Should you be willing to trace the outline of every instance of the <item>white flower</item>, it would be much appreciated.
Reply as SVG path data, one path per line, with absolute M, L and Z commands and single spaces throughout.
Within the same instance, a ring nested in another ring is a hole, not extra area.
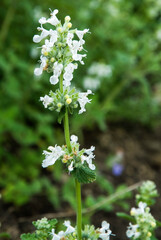
M 88 30 L 90 29 L 83 29 L 85 30 L 80 31 L 82 30 L 76 30 L 76 33 L 79 39 L 82 40 L 84 35 L 85 34 L 90 31 Z
M 86 149 L 85 152 L 87 154 L 92 156 L 92 159 L 94 157 L 93 152 L 95 149 L 94 145 L 93 147 L 92 145 L 90 149 Z
M 90 103 L 92 101 L 90 100 L 89 100 L 87 96 L 90 94 L 92 94 L 92 91 L 91 90 L 87 90 L 87 92 L 83 93 L 79 93 L 78 101 L 80 105 L 81 109 L 79 110 L 79 114 L 80 114 L 86 111 L 85 107 L 86 103 Z
M 86 54 L 73 54 L 73 60 L 78 61 L 83 65 L 84 65 L 84 62 L 82 60 L 83 57 L 86 57 Z
M 53 46 L 56 41 L 57 41 L 58 35 L 57 31 L 55 30 L 50 29 L 50 37 L 51 35 L 50 40 L 50 44 L 51 42 Z
M 74 164 L 73 160 L 70 165 L 68 167 L 69 172 L 73 171 L 73 162 Z
M 47 151 L 43 151 L 43 153 L 45 156 L 45 160 L 43 160 L 42 167 L 44 168 L 49 166 L 55 164 L 55 163 L 59 158 L 60 157 L 64 154 L 64 152 L 60 146 L 55 145 L 55 147 L 49 146 L 48 149 L 52 152 Z
M 77 66 L 78 65 L 71 63 L 70 63 L 65 67 L 65 71 L 63 77 L 64 79 L 63 84 L 66 88 L 67 87 L 71 85 L 71 83 L 70 83 L 73 78 L 73 72 L 75 68 L 76 70 Z
M 54 75 L 50 77 L 50 83 L 54 85 L 58 83 L 60 74 L 61 74 L 63 68 L 63 64 L 56 62 L 54 64 L 54 68 L 53 66 L 54 70 L 53 75 L 54 73 Z
M 51 32 L 47 30 L 42 27 L 40 27 L 36 28 L 40 31 L 42 31 L 40 35 L 34 35 L 33 40 L 35 43 L 39 43 L 42 39 L 46 38 L 50 33 Z
M 132 208 L 131 210 L 131 214 L 135 216 L 140 215 L 145 213 L 145 209 L 147 205 L 147 204 L 143 202 L 139 202 L 138 206 L 140 207 L 138 208 Z
M 81 159 L 83 165 L 84 161 L 86 161 L 88 165 L 91 170 L 95 170 L 96 167 L 95 166 L 92 162 L 93 158 L 94 160 L 95 154 L 94 156 L 93 152 L 95 149 L 94 145 L 93 147 L 92 145 L 90 149 L 85 149 L 84 153 L 88 155 L 88 156 L 83 155 L 82 154 Z
M 40 58 L 41 63 L 39 68 L 35 68 L 34 73 L 37 77 L 38 76 L 42 74 L 43 70 L 46 65 L 47 58 L 42 56 Z
M 89 158 L 89 156 L 81 155 L 81 161 L 83 165 L 84 161 L 86 161 L 88 165 L 91 170 L 95 170 L 95 168 L 96 168 L 94 164 L 92 164 L 92 160 L 93 159 Z
M 65 235 L 73 233 L 75 230 L 75 228 L 71 226 L 69 219 L 68 221 L 64 221 L 64 224 L 67 228 L 65 232 Z
M 128 226 L 128 230 L 126 232 L 127 237 L 132 238 L 130 237 L 138 238 L 140 236 L 140 232 L 138 232 L 138 229 L 139 225 L 135 224 L 136 225 L 132 225 L 131 223 L 128 224 L 131 226 Z
M 72 135 L 71 138 L 71 143 L 77 143 L 78 139 L 79 138 L 75 135 Z
M 72 40 L 74 36 L 74 34 L 69 32 L 68 32 L 67 36 L 66 41 L 69 47 L 72 48 Z
M 42 54 L 44 54 L 44 52 L 50 52 L 51 50 L 51 49 L 57 40 L 58 36 L 57 31 L 55 30 L 50 30 L 52 29 L 49 30 L 50 36 L 50 40 L 47 39 L 46 38 L 45 43 L 42 47 Z
M 53 236 L 52 240 L 59 240 L 63 237 L 65 236 L 65 232 L 63 231 L 61 231 L 57 234 L 55 234 L 55 229 L 52 229 L 51 235 Z
M 49 23 L 55 26 L 59 24 L 59 22 L 60 22 L 56 16 L 56 15 L 58 12 L 58 10 L 56 9 L 51 13 L 51 17 L 48 19 L 47 19 L 44 17 L 40 18 L 39 23 L 42 24 Z
M 43 96 L 45 97 L 40 97 L 40 101 L 42 101 L 45 108 L 47 108 L 48 105 L 53 102 L 53 98 L 52 98 L 47 95 Z
M 53 236 L 52 240 L 59 240 L 63 238 L 67 235 L 72 233 L 75 231 L 75 227 L 74 229 L 70 224 L 70 221 L 64 221 L 64 224 L 67 228 L 65 232 L 63 231 L 61 231 L 57 234 L 55 234 L 55 229 L 52 229 L 51 235 Z
M 100 230 L 100 234 L 99 237 L 103 240 L 109 240 L 110 238 L 110 236 L 112 232 L 109 228 L 110 227 L 109 223 L 108 223 L 105 221 L 103 221 L 102 224 L 102 228 L 100 228 L 99 232 Z
M 81 64 L 85 64 L 84 63 L 82 60 L 82 58 L 86 56 L 86 54 L 78 54 L 78 51 L 81 51 L 83 49 L 82 45 L 83 45 L 85 41 L 84 40 L 82 41 L 72 40 L 73 36 L 73 34 L 68 34 L 67 37 L 67 43 L 69 47 L 72 54 L 73 60 L 78 61 L 80 61 Z

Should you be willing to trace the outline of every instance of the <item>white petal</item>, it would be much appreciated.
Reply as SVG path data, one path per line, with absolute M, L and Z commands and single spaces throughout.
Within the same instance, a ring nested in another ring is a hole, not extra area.
M 53 76 L 50 77 L 50 83 L 54 85 L 58 83 L 59 80 L 58 77 L 53 75 Z
M 42 68 L 35 68 L 34 73 L 36 76 L 40 76 L 42 74 L 43 70 Z
M 70 165 L 69 164 L 68 169 L 70 172 L 73 171 L 73 160 Z
M 47 21 L 45 17 L 41 17 L 39 20 L 40 25 L 41 24 L 45 24 Z
M 89 168 L 92 170 L 95 170 L 96 168 L 94 164 L 89 164 Z
M 78 137 L 76 135 L 72 135 L 71 138 L 71 142 L 76 143 L 78 141 Z
M 61 147 L 56 145 L 55 147 L 51 147 L 51 146 L 47 149 L 51 150 L 51 152 L 47 151 L 43 151 L 44 156 L 45 154 L 45 159 L 43 160 L 42 167 L 44 167 L 44 168 L 54 164 L 64 153 L 64 152 Z
M 105 228 L 106 230 L 109 229 L 110 226 L 109 223 L 108 223 L 105 221 L 103 221 L 102 224 L 102 228 Z
M 33 42 L 38 43 L 42 40 L 41 39 L 39 35 L 34 35 L 33 40 Z
M 83 31 L 79 30 L 76 30 L 76 33 L 79 38 L 82 39 L 85 33 L 86 34 L 89 30 L 90 29 L 84 29 Z

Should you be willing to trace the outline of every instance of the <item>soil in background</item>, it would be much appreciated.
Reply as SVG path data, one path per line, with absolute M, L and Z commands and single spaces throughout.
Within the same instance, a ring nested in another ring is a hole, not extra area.
M 115 124 L 109 126 L 105 133 L 95 128 L 95 132 L 89 131 L 84 131 L 84 140 L 85 138 L 84 146 L 87 148 L 93 145 L 96 147 L 96 164 L 100 172 L 116 186 L 123 183 L 127 184 L 129 186 L 143 180 L 151 180 L 156 183 L 159 193 L 161 193 L 161 127 L 153 131 L 139 126 L 132 126 L 128 125 L 124 126 Z M 44 197 L 36 196 L 29 202 L 31 203 L 19 208 L 13 206 L 9 204 L 5 204 L 0 200 L 0 208 L 2 208 L 0 220 L 2 226 L 0 231 L 5 231 L 11 234 L 13 240 L 18 240 L 21 233 L 34 231 L 31 223 L 30 218 L 37 219 L 37 216 L 45 216 L 45 213 L 54 213 L 54 210 L 51 204 Z M 110 238 L 122 240 L 128 239 L 125 234 L 127 228 L 128 222 L 122 219 L 118 218 L 114 212 L 97 211 L 92 218 L 92 222 L 97 228 L 104 219 L 110 223 L 110 227 L 112 232 L 117 235 Z M 105 159 L 107 159 L 108 155 L 112 153 L 116 153 L 120 148 L 124 153 L 123 163 L 124 165 L 124 170 L 121 176 L 115 176 L 110 172 L 105 165 Z M 161 198 L 159 197 L 156 203 L 151 210 L 152 213 L 155 218 L 161 221 Z M 98 194 L 95 188 L 95 185 L 87 184 L 82 188 L 83 197 L 89 193 Z M 70 213 L 69 206 L 64 205 L 60 212 L 66 211 Z M 157 232 L 157 238 L 161 240 L 161 228 Z M 131 202 L 131 207 L 135 207 L 134 198 Z M 1 238 L 2 240 L 7 238 Z

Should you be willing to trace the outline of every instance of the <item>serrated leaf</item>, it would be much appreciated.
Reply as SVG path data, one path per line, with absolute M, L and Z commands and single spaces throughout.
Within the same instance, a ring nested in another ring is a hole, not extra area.
M 76 168 L 75 169 L 73 172 L 74 177 L 81 183 L 90 183 L 96 180 L 96 175 L 95 171 L 90 169 L 90 168 L 85 165 L 81 165 Z
M 58 219 L 52 219 L 47 221 L 49 222 L 49 223 L 52 228 L 56 225 L 58 221 L 56 220 Z
M 27 234 L 23 234 L 20 236 L 21 240 L 36 240 L 37 239 L 35 233 L 32 234 L 28 233 Z

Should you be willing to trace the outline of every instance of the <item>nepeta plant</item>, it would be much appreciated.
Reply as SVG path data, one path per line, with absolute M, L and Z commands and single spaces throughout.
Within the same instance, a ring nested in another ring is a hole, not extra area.
M 78 66 L 77 61 L 84 65 L 83 58 L 87 55 L 79 53 L 84 50 L 83 46 L 85 42 L 83 38 L 85 34 L 89 32 L 89 29 L 82 30 L 71 29 L 72 25 L 70 21 L 70 17 L 66 16 L 63 26 L 56 16 L 59 10 L 55 10 L 51 13 L 51 17 L 47 19 L 43 17 L 38 20 L 41 26 L 37 29 L 41 31 L 41 35 L 34 35 L 33 41 L 37 43 L 44 41 L 41 49 L 40 66 L 35 69 L 34 73 L 38 76 L 42 74 L 44 70 L 52 74 L 50 77 L 50 83 L 57 86 L 55 93 L 51 90 L 48 95 L 40 98 L 45 108 L 57 111 L 58 113 L 58 121 L 60 124 L 63 120 L 65 137 L 65 144 L 61 146 L 49 146 L 48 149 L 43 151 L 44 159 L 42 163 L 42 167 L 45 168 L 51 165 L 54 165 L 56 161 L 61 161 L 65 167 L 67 172 L 75 179 L 76 198 L 77 206 L 76 212 L 77 216 L 77 223 L 76 227 L 71 226 L 71 222 L 67 220 L 63 223 L 66 229 L 62 230 L 57 233 L 55 227 L 57 220 L 44 218 L 33 223 L 36 228 L 35 232 L 31 234 L 21 234 L 21 240 L 76 240 L 87 239 L 96 240 L 100 239 L 105 240 L 109 240 L 112 234 L 109 223 L 103 220 L 101 227 L 96 229 L 94 226 L 87 225 L 82 229 L 81 193 L 81 184 L 86 183 L 91 183 L 96 179 L 95 166 L 93 163 L 95 146 L 92 146 L 88 149 L 80 149 L 80 145 L 78 142 L 78 137 L 74 135 L 70 136 L 68 115 L 72 113 L 74 109 L 78 108 L 80 105 L 79 114 L 86 112 L 85 105 L 91 101 L 87 96 L 93 92 L 90 89 L 83 93 L 70 86 L 73 78 L 73 72 Z M 150 210 L 147 206 L 153 203 L 153 197 L 155 197 L 157 193 L 154 185 L 150 181 L 140 189 L 140 194 L 137 195 L 138 207 L 131 210 L 131 216 L 130 218 L 134 224 L 130 223 L 127 232 L 127 236 L 132 239 L 145 240 L 150 240 L 156 226 L 156 221 L 150 213 Z M 53 28 L 48 30 L 44 26 Z
M 40 18 L 39 22 L 41 26 L 37 29 L 42 33 L 39 35 L 34 35 L 33 40 L 36 44 L 44 40 L 41 50 L 40 63 L 40 66 L 34 70 L 35 75 L 39 76 L 45 71 L 52 74 L 50 77 L 50 84 L 59 86 L 54 93 L 51 89 L 48 95 L 40 98 L 45 108 L 57 111 L 58 113 L 58 121 L 60 124 L 63 120 L 64 125 L 65 139 L 66 144 L 62 146 L 49 146 L 48 151 L 44 150 L 43 153 L 45 157 L 42 164 L 43 169 L 53 164 L 57 161 L 61 161 L 66 168 L 67 172 L 75 179 L 77 209 L 77 226 L 75 228 L 70 225 L 70 221 L 65 221 L 64 224 L 66 228 L 66 231 L 60 231 L 59 233 L 55 233 L 54 224 L 51 230 L 51 223 L 46 223 L 46 219 L 40 220 L 39 224 L 42 231 L 45 229 L 44 222 L 48 227 L 48 235 L 43 237 L 43 233 L 39 232 L 42 239 L 50 239 L 55 240 L 64 239 L 96 239 L 100 238 L 104 240 L 110 239 L 111 231 L 109 228 L 109 224 L 105 221 L 102 222 L 102 228 L 96 229 L 92 226 L 86 226 L 82 233 L 81 192 L 81 184 L 93 182 L 96 178 L 95 170 L 95 166 L 93 163 L 95 146 L 92 146 L 88 149 L 80 149 L 80 145 L 78 142 L 78 137 L 74 135 L 70 136 L 69 127 L 68 114 L 74 112 L 72 111 L 80 105 L 79 114 L 80 114 L 86 111 L 85 107 L 86 103 L 90 103 L 91 99 L 88 99 L 88 95 L 93 93 L 90 89 L 85 92 L 79 92 L 73 87 L 71 87 L 71 82 L 73 78 L 73 71 L 78 68 L 78 63 L 84 64 L 83 59 L 87 55 L 79 53 L 85 50 L 83 46 L 85 42 L 83 38 L 85 34 L 89 32 L 89 29 L 79 30 L 75 29 L 71 29 L 72 25 L 70 21 L 70 17 L 66 16 L 63 26 L 56 16 L 59 10 L 55 10 L 51 13 L 51 17 L 47 19 L 44 17 Z M 39 240 L 38 233 L 32 237 Z M 48 26 L 53 27 L 48 30 L 43 26 Z M 25 235 L 23 235 L 22 239 L 25 239 Z

